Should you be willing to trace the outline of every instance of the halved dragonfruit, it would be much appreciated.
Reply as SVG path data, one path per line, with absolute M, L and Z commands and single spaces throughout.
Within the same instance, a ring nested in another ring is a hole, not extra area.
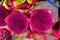
M 10 32 L 6 29 L 4 28 L 0 28 L 0 40 L 11 40 L 11 36 Z
M 28 20 L 26 16 L 24 15 L 25 14 L 18 11 L 15 11 L 11 13 L 5 20 L 9 29 L 15 34 L 15 33 L 18 34 L 19 34 L 25 31 L 28 27 Z
M 6 24 L 4 20 L 8 15 L 8 13 L 4 7 L 2 6 L 0 6 L 0 26 L 4 26 Z
M 53 29 L 52 32 L 53 36 L 57 38 L 60 38 L 60 19 L 59 17 L 58 22 L 56 22 L 54 26 L 51 28 Z
M 51 27 L 52 27 L 52 26 L 54 23 L 54 19 L 53 19 L 51 11 L 46 9 L 36 9 L 38 10 L 33 10 L 28 13 L 31 13 L 30 20 L 30 27 L 32 31 L 41 32 L 43 32 L 47 30 Z

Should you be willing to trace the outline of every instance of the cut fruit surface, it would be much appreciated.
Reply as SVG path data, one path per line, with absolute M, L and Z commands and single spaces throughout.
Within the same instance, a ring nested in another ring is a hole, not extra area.
M 13 12 L 6 18 L 6 22 L 8 26 L 8 28 L 12 31 L 14 32 L 12 33 L 17 33 L 18 34 L 24 32 L 28 27 L 28 20 L 26 16 L 24 15 L 25 14 L 17 11 L 15 11 Z
M 42 9 L 38 10 L 34 10 L 29 13 L 31 13 L 30 20 L 30 27 L 32 31 L 41 32 L 43 32 L 47 30 L 54 24 L 54 20 L 52 16 L 52 14 L 50 10 Z

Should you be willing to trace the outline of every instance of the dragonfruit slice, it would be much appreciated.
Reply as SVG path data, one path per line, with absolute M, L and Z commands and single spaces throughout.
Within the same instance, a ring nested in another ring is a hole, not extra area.
M 60 38 L 60 18 L 59 18 L 57 23 L 55 23 L 55 24 L 52 29 L 53 29 L 52 32 L 53 36 L 57 38 Z
M 38 10 L 33 10 L 28 13 L 31 13 L 30 20 L 30 27 L 32 31 L 41 32 L 43 32 L 49 29 L 54 23 L 54 19 L 53 19 L 51 11 L 46 9 L 42 9 Z
M 26 16 L 24 15 L 25 14 L 18 11 L 15 11 L 11 13 L 5 20 L 9 29 L 15 34 L 15 33 L 18 34 L 19 34 L 25 31 L 28 27 L 28 20 Z
M 6 29 L 5 28 L 1 28 L 0 31 L 0 40 L 11 40 L 11 36 L 10 32 Z
M 2 6 L 0 6 L 0 26 L 4 26 L 6 24 L 4 20 L 8 15 L 8 13 L 4 7 Z

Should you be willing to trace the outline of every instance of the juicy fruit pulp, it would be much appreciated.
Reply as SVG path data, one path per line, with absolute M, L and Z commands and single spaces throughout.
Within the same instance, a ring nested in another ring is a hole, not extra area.
M 32 31 L 41 32 L 43 32 L 51 27 L 53 24 L 54 23 L 53 18 L 50 11 L 45 9 L 42 9 L 38 10 L 34 10 L 31 12 L 30 21 L 30 27 Z
M 0 6 L 0 26 L 4 26 L 6 24 L 4 20 L 8 15 L 8 13 L 4 7 L 2 6 Z
M 16 11 L 14 12 L 13 12 L 6 18 L 6 22 L 8 26 L 8 28 L 12 30 L 13 32 L 18 34 L 24 32 L 28 27 L 28 22 L 27 18 L 23 13 Z

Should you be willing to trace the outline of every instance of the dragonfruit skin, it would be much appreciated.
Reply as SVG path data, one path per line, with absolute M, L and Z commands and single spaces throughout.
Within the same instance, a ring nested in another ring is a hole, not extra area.
M 26 2 L 22 4 L 17 7 L 18 8 L 22 9 L 29 8 L 30 8 L 30 4 L 29 4 Z
M 15 7 L 14 4 L 14 2 L 17 0 L 9 0 L 7 4 L 6 2 L 6 6 L 7 6 L 9 7 L 5 9 L 10 10 L 21 9 L 26 9 L 24 8 L 30 9 L 32 4 L 35 3 L 33 2 L 37 2 L 37 0 L 32 0 L 33 3 L 31 4 L 29 4 L 26 0 L 23 4 L 19 4 L 21 5 Z
M 51 13 L 49 13 L 49 10 L 45 9 L 39 9 L 41 10 L 37 9 L 39 10 L 34 10 L 29 13 L 31 13 L 30 20 L 30 29 L 33 31 L 39 32 L 43 32 L 47 30 L 54 24 L 53 20 L 54 20 Z
M 3 28 L 0 29 L 0 34 L 2 37 L 3 38 L 0 38 L 2 40 L 6 40 L 4 39 L 9 40 L 11 39 L 11 37 L 10 31 L 6 30 L 8 29 Z M 5 32 L 5 37 L 3 37 L 3 32 L 4 34 Z
M 24 8 L 30 9 L 32 4 L 35 2 L 37 2 L 37 0 L 32 0 L 33 3 L 31 4 L 27 3 L 29 2 L 24 2 L 24 3 L 16 7 L 13 6 L 12 8 L 21 9 L 26 9 Z
M 25 31 L 28 27 L 28 22 L 27 18 L 23 13 L 16 11 L 15 11 L 11 13 L 5 20 L 9 29 L 15 34 L 19 34 Z
M 39 1 L 37 0 L 32 0 L 33 3 Z
M 8 13 L 4 7 L 2 6 L 0 6 L 0 26 L 2 26 L 6 25 L 5 21 L 4 20 L 8 15 Z
M 57 38 L 60 38 L 60 18 L 59 18 L 57 23 L 55 23 L 55 25 L 51 28 L 53 29 L 52 32 L 53 36 Z
M 47 40 L 47 38 L 45 34 L 41 33 L 37 33 L 32 31 L 33 32 L 28 32 L 28 39 L 30 40 L 31 36 L 33 36 L 35 34 L 36 35 L 37 34 L 43 37 L 44 40 Z
M 32 4 L 36 2 L 38 2 L 38 0 L 27 0 L 28 4 Z
M 24 3 L 16 7 L 15 7 L 13 4 L 9 5 L 9 9 L 7 10 L 11 10 L 20 9 L 25 9 L 25 8 L 29 9 L 30 8 L 30 4 L 29 4 L 26 2 L 24 2 Z

